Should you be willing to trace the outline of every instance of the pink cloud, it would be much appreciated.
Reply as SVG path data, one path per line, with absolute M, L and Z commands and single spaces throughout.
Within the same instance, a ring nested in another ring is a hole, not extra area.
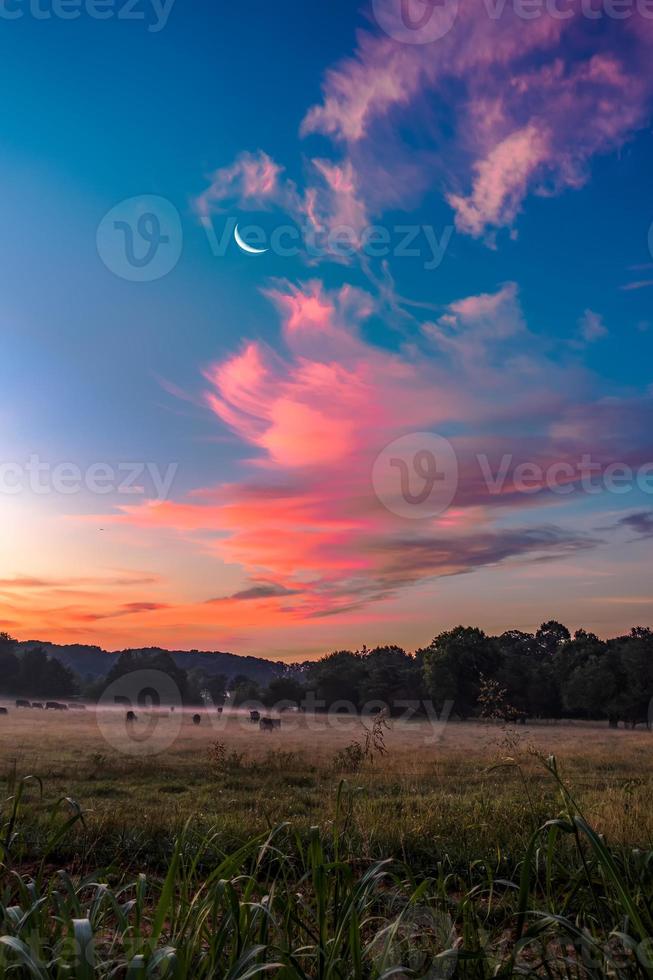
M 515 285 L 454 302 L 412 344 L 393 352 L 373 346 L 361 334 L 375 304 L 370 296 L 350 287 L 328 292 L 318 281 L 299 286 L 277 281 L 267 292 L 281 314 L 281 343 L 277 350 L 254 341 L 206 369 L 206 403 L 217 418 L 243 441 L 248 478 L 196 492 L 182 500 L 126 506 L 101 521 L 108 526 L 126 524 L 155 532 L 168 528 L 241 570 L 248 581 L 267 583 L 252 599 L 263 602 L 266 621 L 298 621 L 349 613 L 426 581 L 499 563 L 524 562 L 567 555 L 591 546 L 594 539 L 535 519 L 536 509 L 566 504 L 543 484 L 535 495 L 521 492 L 513 470 L 519 462 L 575 465 L 583 451 L 596 451 L 600 460 L 638 461 L 646 450 L 648 436 L 636 420 L 647 415 L 640 404 L 614 401 L 577 406 L 584 385 L 573 369 L 551 362 L 525 326 Z M 387 510 L 375 495 L 372 479 L 374 460 L 389 442 L 408 432 L 446 432 L 451 428 L 461 476 L 453 505 L 444 515 L 411 522 Z M 477 459 L 481 453 L 495 475 L 508 453 L 512 462 L 496 492 L 490 493 Z M 242 626 L 242 604 L 226 596 L 219 603 L 221 622 Z M 161 619 L 174 613 L 158 609 L 147 614 Z M 502 526 L 502 516 L 511 515 L 510 527 Z M 512 361 L 503 354 L 509 340 Z M 513 519 L 522 512 L 525 525 Z
M 385 183 L 387 201 L 396 206 L 396 186 L 378 176 L 391 171 L 391 156 L 398 171 L 417 155 L 396 133 L 414 130 L 422 147 L 429 136 L 433 153 L 421 157 L 422 187 L 438 186 L 454 210 L 458 228 L 477 237 L 492 229 L 512 225 L 528 193 L 548 194 L 565 187 L 576 187 L 583 183 L 592 156 L 618 148 L 650 118 L 653 78 L 648 70 L 651 54 L 651 33 L 636 15 L 630 22 L 612 20 L 599 37 L 578 8 L 569 19 L 543 15 L 526 21 L 508 4 L 498 7 L 494 17 L 486 0 L 461 3 L 456 23 L 445 36 L 430 44 L 401 44 L 379 32 L 360 32 L 356 53 L 325 73 L 322 103 L 310 109 L 302 124 L 302 134 L 324 133 L 340 144 L 358 175 L 358 186 L 368 188 L 377 208 L 383 206 L 382 191 Z M 409 200 L 416 181 L 409 181 L 406 196 Z
M 362 198 L 358 184 L 358 175 L 349 160 L 337 163 L 317 158 L 307 162 L 306 186 L 301 194 L 294 182 L 283 177 L 283 168 L 260 149 L 257 153 L 242 152 L 233 163 L 214 172 L 209 185 L 194 201 L 195 210 L 204 221 L 212 214 L 234 208 L 242 210 L 276 207 L 285 212 L 288 218 L 301 224 L 307 221 L 315 231 L 328 231 L 340 227 L 346 228 L 353 242 L 368 222 L 367 210 Z
M 195 206 L 200 215 L 205 216 L 216 210 L 220 210 L 226 202 L 236 199 L 254 207 L 277 201 L 287 193 L 280 178 L 284 169 L 277 164 L 264 152 L 260 150 L 255 153 L 245 151 L 239 154 L 231 165 L 218 169 L 213 173 L 209 187 L 196 199 Z
M 375 308 L 371 297 L 348 286 L 330 295 L 316 282 L 303 291 L 288 284 L 280 284 L 267 293 L 283 314 L 283 337 L 289 356 L 284 358 L 260 344 L 248 343 L 238 354 L 208 369 L 206 376 L 214 388 L 207 395 L 207 402 L 217 415 L 247 441 L 265 451 L 264 463 L 296 468 L 309 467 L 320 460 L 326 465 L 345 460 L 354 454 L 369 454 L 368 446 L 379 444 L 379 434 L 388 428 L 417 425 L 427 416 L 431 422 L 437 422 L 439 399 L 435 399 L 426 378 L 419 380 L 419 371 L 407 367 L 398 356 L 372 348 L 360 339 L 357 329 Z
M 456 224 L 459 230 L 478 236 L 489 226 L 500 226 L 512 224 L 527 188 L 538 168 L 549 158 L 550 152 L 547 136 L 537 130 L 536 125 L 530 124 L 520 130 L 513 133 L 494 146 L 487 157 L 476 162 L 473 167 L 474 175 L 472 193 L 467 197 L 455 194 L 448 195 L 447 200 L 456 213 Z
M 326 160 L 314 159 L 312 164 L 320 180 L 308 186 L 306 193 L 306 201 L 302 209 L 316 229 L 332 229 L 342 226 L 357 236 L 368 223 L 367 209 L 361 198 L 361 194 L 358 184 L 359 176 L 348 159 L 337 165 Z
M 401 44 L 377 30 L 360 32 L 355 54 L 326 71 L 322 102 L 309 110 L 301 126 L 301 135 L 324 134 L 333 139 L 338 159 L 312 158 L 306 162 L 303 189 L 283 176 L 283 168 L 262 151 L 240 154 L 233 163 L 214 172 L 209 187 L 194 202 L 201 217 L 226 208 L 280 207 L 293 220 L 327 232 L 344 225 L 355 239 L 374 215 L 389 207 L 412 205 L 430 188 L 437 188 L 453 209 L 457 229 L 478 238 L 514 224 L 528 194 L 547 195 L 583 184 L 592 157 L 618 148 L 649 120 L 653 95 L 653 77 L 648 69 L 653 38 L 640 17 L 625 21 L 612 20 L 599 37 L 578 7 L 568 19 L 547 14 L 524 21 L 510 4 L 498 5 L 495 14 L 487 0 L 471 0 L 461 5 L 456 23 L 446 35 L 433 44 Z

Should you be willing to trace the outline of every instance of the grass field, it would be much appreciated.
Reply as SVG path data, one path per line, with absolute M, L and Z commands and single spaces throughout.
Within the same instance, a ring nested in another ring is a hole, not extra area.
M 521 852 L 534 826 L 553 815 L 558 791 L 535 753 L 554 754 L 569 786 L 591 822 L 615 843 L 653 847 L 653 737 L 648 731 L 609 730 L 606 725 L 542 724 L 506 731 L 495 724 L 451 722 L 435 734 L 426 722 L 407 722 L 384 731 L 386 752 L 353 773 L 336 760 L 338 752 L 364 735 L 363 724 L 351 718 L 309 721 L 298 715 L 285 721 L 281 732 L 265 733 L 236 714 L 218 723 L 204 713 L 201 726 L 194 726 L 188 711 L 173 744 L 155 757 L 123 755 L 116 747 L 125 741 L 124 712 L 104 713 L 103 726 L 114 744 L 107 742 L 92 713 L 17 711 L 0 721 L 0 763 L 4 771 L 41 777 L 49 800 L 69 795 L 84 805 L 89 834 L 140 851 L 139 842 L 174 835 L 190 816 L 202 828 L 216 828 L 230 841 L 241 840 L 288 819 L 301 829 L 333 820 L 338 788 L 342 777 L 356 790 L 355 825 L 363 853 L 369 857 L 396 855 L 434 862 L 444 853 L 468 863 L 501 849 L 507 857 Z M 227 756 L 221 767 L 211 751 L 218 740 L 225 746 Z M 520 768 L 493 768 L 507 756 L 520 763 Z M 159 735 L 173 722 L 161 719 Z
M 287 717 L 280 732 L 265 733 L 235 714 L 193 725 L 191 714 L 157 719 L 157 738 L 180 728 L 172 744 L 156 757 L 123 755 L 115 746 L 126 743 L 124 712 L 105 713 L 98 721 L 93 711 L 60 713 L 15 710 L 0 719 L 0 764 L 8 779 L 6 797 L 23 793 L 4 864 L 52 889 L 52 876 L 61 865 L 79 882 L 94 869 L 107 868 L 107 881 L 149 880 L 150 930 L 165 889 L 162 883 L 177 844 L 195 855 L 182 874 L 178 863 L 173 876 L 189 910 L 194 888 L 207 901 L 206 882 L 229 857 L 236 904 L 225 915 L 249 920 L 251 895 L 269 892 L 272 875 L 280 908 L 287 911 L 300 893 L 318 917 L 320 873 L 328 893 L 324 924 L 296 934 L 276 916 L 274 928 L 285 935 L 282 976 L 383 976 L 372 940 L 379 930 L 364 929 L 361 920 L 391 895 L 402 895 L 402 916 L 413 907 L 451 920 L 446 937 L 431 935 L 431 953 L 451 949 L 434 973 L 404 972 L 400 976 L 450 976 L 454 949 L 456 975 L 491 976 L 496 969 L 556 976 L 653 976 L 653 970 L 610 933 L 624 929 L 640 947 L 650 933 L 647 923 L 632 916 L 650 916 L 653 840 L 653 736 L 648 731 L 611 730 L 601 725 L 543 723 L 509 730 L 496 724 L 449 722 L 437 735 L 425 721 L 392 725 L 384 731 L 385 753 L 364 759 L 342 750 L 365 739 L 362 723 L 350 718 L 331 723 L 302 716 Z M 233 968 L 244 948 L 233 921 L 231 937 L 220 954 L 204 936 L 179 976 L 250 976 L 244 966 L 231 975 L 210 958 L 224 955 Z M 367 898 L 353 920 L 361 935 L 361 968 L 345 967 L 353 938 L 338 937 L 336 922 L 357 883 Z M 316 949 L 327 942 L 342 944 L 330 974 Z M 302 965 L 292 965 L 287 946 L 295 942 L 314 949 Z M 160 932 L 172 944 L 178 923 L 168 908 Z M 270 936 L 252 962 L 262 969 L 272 957 Z M 526 948 L 518 944 L 520 900 L 525 914 Z M 277 844 L 266 849 L 265 872 L 260 857 L 261 843 L 271 832 Z M 584 930 L 593 952 L 589 959 L 577 945 Z M 543 937 L 534 931 L 543 913 L 549 915 Z M 146 731 L 147 719 L 140 716 L 131 735 Z M 393 861 L 379 870 L 362 886 L 376 862 Z M 599 852 L 606 841 L 613 868 Z M 561 822 L 537 834 L 539 828 L 558 817 Z M 12 885 L 3 877 L 6 905 Z M 624 956 L 616 963 L 615 942 Z

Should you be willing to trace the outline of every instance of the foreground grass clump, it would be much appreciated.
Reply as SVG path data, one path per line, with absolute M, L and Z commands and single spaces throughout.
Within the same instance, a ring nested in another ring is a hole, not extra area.
M 3 809 L 0 842 L 0 976 L 51 978 L 148 977 L 190 978 L 219 977 L 241 980 L 267 972 L 281 980 L 412 977 L 426 978 L 535 976 L 584 978 L 653 976 L 653 853 L 611 846 L 591 827 L 559 775 L 554 757 L 542 762 L 558 794 L 558 815 L 533 831 L 512 878 L 501 877 L 490 862 L 473 862 L 463 874 L 444 858 L 433 875 L 398 860 L 372 861 L 361 857 L 355 832 L 357 796 L 341 782 L 331 825 L 311 828 L 305 835 L 285 823 L 225 853 L 219 833 L 199 837 L 190 824 L 176 838 L 163 873 L 128 873 L 116 867 L 92 874 L 58 870 L 55 860 L 67 840 L 84 836 L 84 811 L 69 798 L 58 801 L 39 825 L 42 837 L 39 859 L 26 862 L 24 833 L 29 830 L 30 795 L 41 793 L 40 781 L 15 779 Z

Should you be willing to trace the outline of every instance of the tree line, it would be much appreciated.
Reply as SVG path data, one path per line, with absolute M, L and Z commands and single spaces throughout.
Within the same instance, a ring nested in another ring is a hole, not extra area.
M 0 633 L 0 693 L 50 697 L 80 696 L 96 701 L 113 681 L 134 670 L 160 670 L 171 677 L 183 703 L 243 704 L 256 701 L 268 707 L 282 702 L 313 705 L 317 710 L 351 706 L 387 705 L 390 712 L 400 712 L 408 701 L 418 706 L 430 701 L 440 712 L 448 702 L 457 717 L 467 719 L 484 714 L 489 688 L 501 692 L 500 709 L 507 719 L 552 718 L 606 719 L 611 725 L 649 723 L 649 704 L 653 695 L 653 630 L 635 626 L 629 634 L 605 640 L 582 629 L 573 634 L 561 623 L 549 620 L 533 633 L 511 630 L 494 637 L 475 627 L 460 626 L 437 635 L 429 645 L 411 654 L 398 646 L 382 646 L 371 649 L 334 651 L 319 660 L 289 665 L 262 687 L 243 673 L 229 677 L 202 669 L 184 670 L 165 651 L 151 654 L 128 651 L 120 655 L 106 677 L 85 685 L 70 669 L 37 647 L 18 656 L 12 638 Z
M 80 692 L 80 683 L 73 671 L 56 658 L 49 657 L 41 647 L 32 648 L 19 656 L 15 653 L 16 643 L 7 633 L 0 633 L 0 695 L 20 695 L 30 698 L 63 698 L 77 696 Z

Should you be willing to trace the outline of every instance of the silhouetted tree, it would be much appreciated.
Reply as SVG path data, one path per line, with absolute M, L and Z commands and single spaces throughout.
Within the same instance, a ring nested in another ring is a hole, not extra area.
M 306 691 L 304 685 L 290 674 L 281 674 L 272 678 L 262 696 L 263 703 L 269 706 L 283 702 L 291 702 L 298 705 L 303 701 Z
M 488 678 L 494 676 L 501 662 L 501 654 L 497 640 L 488 636 L 478 628 L 459 626 L 435 637 L 430 646 L 422 651 L 426 686 L 435 705 L 440 709 L 446 701 L 454 701 L 454 711 L 462 718 L 468 718 L 475 710 L 481 683 L 481 674 Z
M 187 672 L 186 679 L 186 703 L 198 705 L 204 702 L 207 694 L 215 706 L 219 706 L 223 704 L 226 698 L 227 678 L 225 674 L 212 674 L 202 667 L 195 667 Z
M 397 701 L 408 700 L 420 700 L 424 694 L 424 687 L 422 673 L 418 661 L 397 645 L 373 648 L 364 658 L 365 675 L 360 690 L 360 696 L 363 703 L 376 700 L 385 703 L 392 712 Z
M 309 674 L 309 687 L 315 692 L 317 699 L 325 702 L 327 707 L 339 700 L 345 700 L 359 707 L 366 676 L 365 654 L 348 651 L 336 651 L 316 662 Z
M 631 631 L 630 636 L 621 641 L 617 647 L 625 679 L 622 703 L 624 721 L 633 726 L 639 723 L 648 723 L 650 701 L 653 694 L 653 633 L 649 628 L 637 627 Z
M 79 690 L 78 682 L 73 671 L 55 658 L 50 658 L 42 647 L 37 646 L 25 651 L 20 658 L 18 675 L 16 681 L 16 692 L 28 697 L 49 698 L 64 698 L 77 694 Z
M 63 664 L 56 658 L 49 658 L 45 670 L 42 695 L 54 698 L 63 698 L 70 697 L 79 693 L 79 686 L 74 673 L 69 667 Z
M 552 657 L 559 651 L 563 644 L 570 640 L 570 632 L 565 626 L 554 620 L 551 620 L 541 625 L 535 635 L 535 639 L 542 652 Z
M 0 693 L 7 694 L 12 694 L 17 692 L 17 684 L 20 673 L 20 663 L 18 658 L 15 653 L 16 642 L 7 632 L 0 632 Z
M 137 671 L 158 671 L 168 675 L 178 690 L 180 699 L 185 702 L 187 698 L 187 676 L 186 671 L 177 666 L 172 656 L 166 651 L 159 650 L 149 651 L 140 651 L 128 650 L 121 653 L 117 660 L 112 666 L 102 686 L 102 691 L 110 684 L 127 674 Z
M 261 702 L 263 694 L 258 683 L 243 675 L 239 675 L 234 679 L 235 685 L 231 690 L 231 704 L 238 705 L 252 701 Z

